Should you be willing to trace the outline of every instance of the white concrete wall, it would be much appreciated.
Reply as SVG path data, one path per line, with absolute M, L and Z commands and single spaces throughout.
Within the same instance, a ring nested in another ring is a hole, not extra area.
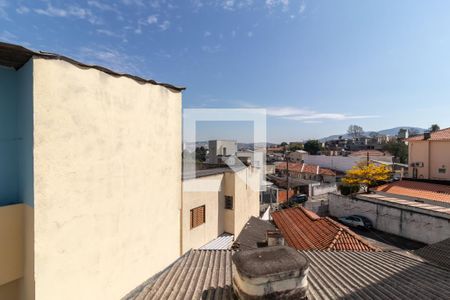
M 35 295 L 37 300 L 69 299 L 119 299 L 151 276 L 165 267 L 180 255 L 181 161 L 181 94 L 156 85 L 139 83 L 129 78 L 111 76 L 98 70 L 80 68 L 64 61 L 39 59 L 34 59 L 34 147 Z
M 450 221 L 430 214 L 425 214 L 410 210 L 358 199 L 353 199 L 345 196 L 329 193 L 329 214 L 336 217 L 342 217 L 355 214 L 364 216 L 370 219 L 376 229 L 428 244 L 438 242 L 450 237 Z
M 317 186 L 313 186 L 311 187 L 312 191 L 311 196 L 323 195 L 324 194 L 337 191 L 337 184 L 335 183 L 331 183 L 327 184 L 325 183 Z
M 313 164 L 321 166 L 319 167 L 327 168 L 344 172 L 351 169 L 352 167 L 357 165 L 363 158 L 359 157 L 330 156 L 320 155 L 306 155 L 302 158 L 306 164 Z

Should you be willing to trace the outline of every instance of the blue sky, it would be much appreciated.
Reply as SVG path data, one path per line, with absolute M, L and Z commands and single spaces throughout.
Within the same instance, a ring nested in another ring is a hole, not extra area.
M 34 49 L 60 53 L 88 63 L 100 64 L 119 71 L 127 72 L 187 87 L 183 97 L 183 107 L 188 108 L 268 108 L 268 140 L 276 142 L 314 138 L 343 133 L 350 124 L 358 124 L 367 130 L 378 130 L 399 126 L 429 127 L 433 122 L 445 127 L 450 127 L 450 1 L 370 1 L 246 0 L 242 1 L 198 0 L 174 1 L 167 0 L 73 1 L 40 0 L 26 1 L 12 1 L 0 0 L 0 40 L 21 44 Z M 211 132 L 205 134 L 209 136 L 221 126 L 211 126 Z

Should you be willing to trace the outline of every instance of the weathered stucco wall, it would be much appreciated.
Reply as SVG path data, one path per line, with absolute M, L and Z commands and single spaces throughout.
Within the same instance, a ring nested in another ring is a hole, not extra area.
M 354 214 L 364 216 L 370 219 L 376 229 L 393 234 L 429 244 L 441 241 L 450 237 L 450 220 L 435 216 L 436 215 L 420 213 L 406 208 L 403 209 L 396 207 L 359 199 L 354 199 L 341 195 L 329 193 L 329 211 L 332 216 L 339 217 L 349 216 Z
M 445 180 L 450 180 L 450 141 L 431 141 L 430 144 L 430 179 Z M 445 173 L 439 173 L 439 168 L 443 168 L 446 170 Z
M 409 142 L 409 156 L 408 160 L 409 164 L 413 163 L 422 162 L 425 166 L 417 168 L 417 178 L 421 178 L 428 179 L 430 174 L 428 173 L 429 167 L 429 141 L 418 141 L 414 142 Z M 409 166 L 408 171 L 408 175 L 413 178 L 413 168 Z
M 83 69 L 66 62 L 56 60 L 34 59 L 34 120 L 35 268 L 36 300 L 67 299 L 118 299 L 176 259 L 180 253 L 181 158 L 181 94 L 156 85 L 139 83 L 129 78 L 111 76 L 94 69 Z
M 193 179 L 185 181 L 184 184 L 201 185 L 205 181 L 216 180 L 220 183 L 218 187 L 221 191 L 213 192 L 197 191 L 199 192 L 187 191 L 183 192 L 182 229 L 182 251 L 184 253 L 191 249 L 195 249 L 200 247 L 212 240 L 224 232 L 224 226 L 223 222 L 224 214 L 224 198 L 223 189 L 224 179 L 223 181 L 224 174 L 219 174 L 217 175 Z M 205 223 L 192 229 L 190 227 L 190 210 L 203 205 L 205 205 Z

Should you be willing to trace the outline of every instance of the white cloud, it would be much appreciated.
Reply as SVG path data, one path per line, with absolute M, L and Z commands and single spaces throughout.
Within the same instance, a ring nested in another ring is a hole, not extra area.
M 18 37 L 14 34 L 8 31 L 4 30 L 1 32 L 0 33 L 0 40 L 11 43 L 13 43 L 17 42 Z
M 299 14 L 303 14 L 304 13 L 306 9 L 306 5 L 305 1 L 302 1 L 300 5 L 299 12 Z
M 291 120 L 303 121 L 305 123 L 319 123 L 326 120 L 331 121 L 338 121 L 360 119 L 378 118 L 380 116 L 374 115 L 352 115 L 340 113 L 328 113 L 318 112 L 313 110 L 291 107 L 266 107 L 268 117 L 269 116 Z M 247 108 L 258 108 L 253 105 L 246 103 L 241 102 L 240 105 Z
M 211 53 L 210 54 L 219 52 L 222 48 L 223 47 L 219 44 L 217 45 L 203 45 L 201 49 L 203 49 L 201 50 L 207 53 Z
M 82 8 L 77 6 L 69 6 L 64 9 L 55 7 L 48 3 L 45 9 L 41 8 L 35 9 L 35 13 L 51 17 L 73 17 L 87 20 L 93 24 L 101 24 L 100 20 L 94 15 L 92 13 L 89 9 Z
M 210 31 L 205 31 L 204 33 L 204 37 L 208 37 L 212 35 Z
M 25 14 L 31 11 L 30 10 L 28 7 L 24 6 L 19 6 L 16 10 L 17 13 L 20 14 Z
M 160 24 L 159 27 L 159 28 L 163 31 L 167 30 L 170 26 L 170 22 L 167 20 L 166 20 Z
M 6 9 L 8 6 L 8 2 L 5 0 L 0 0 L 0 19 L 2 19 L 10 21 L 10 19 L 6 10 Z
M 223 0 L 222 7 L 227 10 L 232 10 L 234 9 L 235 1 L 233 0 L 225 0 L 224 2 Z
M 287 10 L 289 6 L 289 0 L 266 0 L 265 3 L 267 7 L 271 9 L 271 8 L 280 7 L 284 10 Z
M 253 37 L 253 32 L 251 31 L 250 30 L 247 34 L 248 37 Z
M 158 18 L 157 15 L 150 15 L 147 19 L 147 23 L 150 24 L 156 24 L 158 22 Z

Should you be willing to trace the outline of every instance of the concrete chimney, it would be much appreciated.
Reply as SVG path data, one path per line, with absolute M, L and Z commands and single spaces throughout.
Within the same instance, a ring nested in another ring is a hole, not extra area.
M 275 246 L 236 252 L 232 257 L 233 288 L 239 299 L 243 300 L 274 299 L 306 299 L 307 287 L 307 274 L 309 270 L 309 264 L 306 258 L 294 249 L 286 246 Z
M 279 230 L 267 230 L 266 233 L 267 246 L 283 246 L 285 243 L 284 238 Z

